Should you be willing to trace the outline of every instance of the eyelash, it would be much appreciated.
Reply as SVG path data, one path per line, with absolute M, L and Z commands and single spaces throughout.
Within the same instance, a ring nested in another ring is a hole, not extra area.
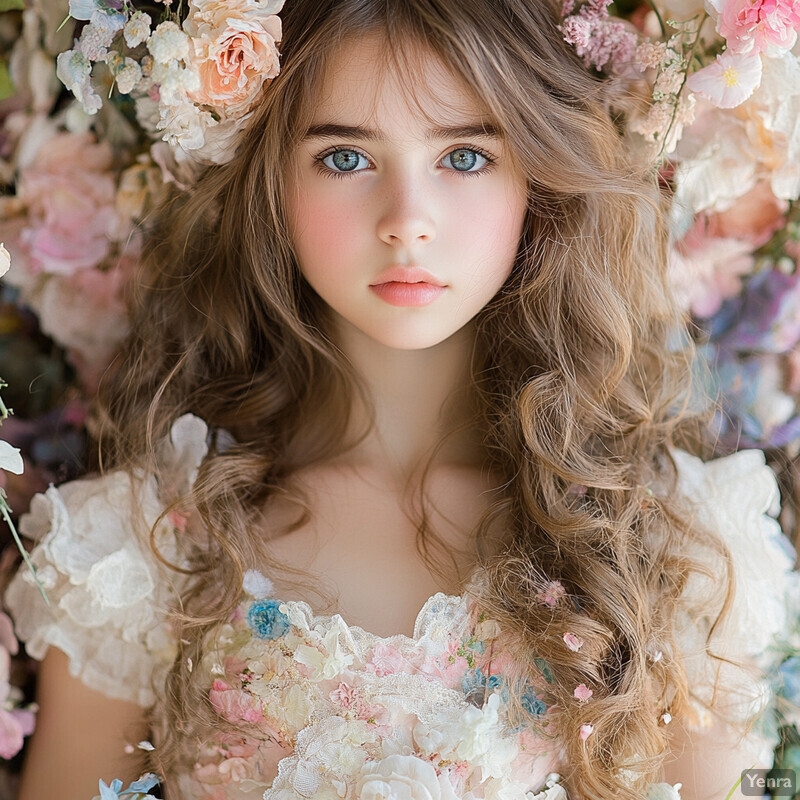
M 323 163 L 324 159 L 339 152 L 355 152 L 369 161 L 368 156 L 356 148 L 350 147 L 335 147 L 316 157 L 315 161 L 317 172 L 324 176 L 339 179 L 346 179 L 365 170 L 345 172 L 332 170 Z M 467 172 L 453 169 L 449 170 L 465 177 L 474 177 L 483 175 L 490 171 L 496 162 L 496 158 L 480 148 L 471 146 L 462 146 L 453 149 L 442 158 L 446 158 L 456 152 L 463 150 L 473 152 L 486 159 L 487 165 L 478 170 Z

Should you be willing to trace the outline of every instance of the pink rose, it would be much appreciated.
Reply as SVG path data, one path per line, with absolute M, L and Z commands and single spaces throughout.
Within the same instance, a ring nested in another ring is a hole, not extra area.
M 115 207 L 115 181 L 112 171 L 112 150 L 108 142 L 97 143 L 91 134 L 59 133 L 44 144 L 31 166 L 20 170 L 18 195 L 27 207 L 28 220 L 20 235 L 21 244 L 26 251 L 28 267 L 32 273 L 46 272 L 68 275 L 78 270 L 97 266 L 110 254 L 112 241 L 121 239 L 128 231 L 122 231 Z
M 705 229 L 705 221 L 701 216 L 693 227 L 670 251 L 670 280 L 680 305 L 701 318 L 708 318 L 718 311 L 723 301 L 738 294 L 741 289 L 743 276 L 752 272 L 755 263 L 751 244 L 745 240 L 711 237 Z
M 794 45 L 800 25 L 800 2 L 796 0 L 726 0 L 722 9 L 717 31 L 727 40 L 728 47 L 735 53 L 762 52 L 772 45 L 782 49 L 791 49 Z
M 265 81 L 273 78 L 279 73 L 279 52 L 275 44 L 281 40 L 282 32 L 281 20 L 275 13 L 283 3 L 266 4 L 252 0 L 196 0 L 184 25 L 184 31 L 191 36 L 194 49 L 192 60 L 201 82 L 201 88 L 190 95 L 194 101 L 217 108 L 230 118 L 242 116 L 252 108 Z
M 133 258 L 121 259 L 115 267 L 107 271 L 95 269 L 80 269 L 69 275 L 54 275 L 45 284 L 33 305 L 39 316 L 42 329 L 68 350 L 70 361 L 76 367 L 87 394 L 92 395 L 117 345 L 127 333 L 129 327 L 123 300 L 124 288 L 134 264 Z

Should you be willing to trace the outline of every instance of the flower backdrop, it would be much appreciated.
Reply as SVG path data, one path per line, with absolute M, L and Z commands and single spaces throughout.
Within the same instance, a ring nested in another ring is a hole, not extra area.
M 279 72 L 280 0 L 0 0 L 0 234 L 13 264 L 0 281 L 0 365 L 3 423 L 0 445 L 0 489 L 12 521 L 25 511 L 33 494 L 90 468 L 84 422 L 87 405 L 116 346 L 129 330 L 122 301 L 141 247 L 141 225 L 172 183 L 186 189 L 204 165 L 227 161 L 265 86 Z M 624 133 L 632 148 L 647 151 L 674 203 L 671 224 L 671 277 L 709 370 L 703 376 L 724 407 L 715 424 L 720 456 L 746 446 L 763 448 L 782 485 L 784 531 L 797 540 L 800 469 L 800 218 L 800 0 L 617 0 L 564 0 L 562 32 L 586 66 L 610 87 L 608 97 L 624 111 Z M 26 704 L 35 678 L 33 667 L 18 650 L 8 619 L 0 612 L 0 761 L 0 797 L 11 797 L 21 749 L 34 724 L 35 708 Z M 775 764 L 800 770 L 800 631 L 788 631 L 785 659 L 775 679 L 784 699 L 783 738 Z M 0 574 L 7 576 L 18 561 L 10 527 L 2 526 Z

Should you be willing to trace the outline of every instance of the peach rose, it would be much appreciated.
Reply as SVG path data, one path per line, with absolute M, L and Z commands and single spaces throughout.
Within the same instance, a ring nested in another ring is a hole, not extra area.
M 282 35 L 281 19 L 275 14 L 283 5 L 282 0 L 269 3 L 252 0 L 195 0 L 183 29 L 192 39 L 193 50 L 192 63 L 200 78 L 201 88 L 189 96 L 196 102 L 214 107 L 228 118 L 242 116 L 252 108 L 265 80 L 274 78 L 279 72 L 279 53 L 276 46 Z
M 734 238 L 748 241 L 755 249 L 768 242 L 772 235 L 784 226 L 789 204 L 787 200 L 776 198 L 767 181 L 761 181 L 752 189 L 737 199 L 727 210 L 709 215 L 708 222 L 708 235 L 717 238 Z

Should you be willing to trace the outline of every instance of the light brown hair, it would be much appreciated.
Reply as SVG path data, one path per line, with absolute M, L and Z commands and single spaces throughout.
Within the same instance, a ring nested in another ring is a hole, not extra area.
M 478 602 L 506 631 L 522 671 L 536 656 L 551 666 L 572 798 L 642 798 L 647 783 L 656 779 L 667 740 L 660 714 L 679 715 L 690 696 L 673 637 L 672 611 L 693 565 L 682 554 L 686 541 L 700 542 L 728 559 L 723 542 L 686 521 L 672 501 L 675 474 L 667 447 L 676 445 L 708 458 L 712 449 L 704 433 L 712 408 L 692 394 L 693 348 L 667 282 L 666 198 L 650 165 L 634 163 L 602 80 L 586 70 L 560 33 L 558 0 L 288 0 L 283 9 L 282 73 L 270 83 L 230 165 L 208 168 L 190 192 L 173 194 L 151 225 L 140 282 L 131 302 L 132 334 L 103 382 L 93 417 L 105 467 L 142 461 L 179 415 L 191 411 L 238 440 L 229 450 L 207 456 L 186 506 L 196 508 L 208 537 L 195 552 L 195 580 L 183 595 L 179 653 L 170 677 L 167 711 L 171 736 L 160 751 L 166 769 L 177 756 L 187 720 L 205 712 L 213 725 L 213 714 L 186 664 L 198 661 L 202 639 L 230 614 L 246 568 L 285 569 L 264 560 L 260 520 L 264 504 L 294 471 L 340 454 L 355 443 L 342 440 L 354 395 L 366 391 L 327 334 L 327 307 L 302 278 L 293 254 L 283 203 L 295 146 L 311 120 L 315 97 L 332 56 L 353 37 L 378 32 L 386 37 L 385 67 L 405 72 L 412 101 L 416 58 L 425 53 L 441 59 L 497 125 L 528 183 L 530 204 L 518 253 L 509 281 L 478 315 L 472 366 L 476 426 L 484 436 L 486 463 L 504 477 L 495 500 L 475 532 L 478 541 L 496 520 L 503 519 L 506 549 L 485 564 L 489 581 Z M 584 743 L 577 734 L 587 714 L 572 692 L 581 681 L 592 687 L 592 734 Z M 548 579 L 564 585 L 568 599 L 553 609 L 536 599 Z M 419 552 L 430 561 L 436 538 L 424 517 L 419 520 Z M 564 647 L 562 632 L 572 631 L 585 642 L 579 653 Z M 648 647 L 664 653 L 655 664 L 647 656 Z

